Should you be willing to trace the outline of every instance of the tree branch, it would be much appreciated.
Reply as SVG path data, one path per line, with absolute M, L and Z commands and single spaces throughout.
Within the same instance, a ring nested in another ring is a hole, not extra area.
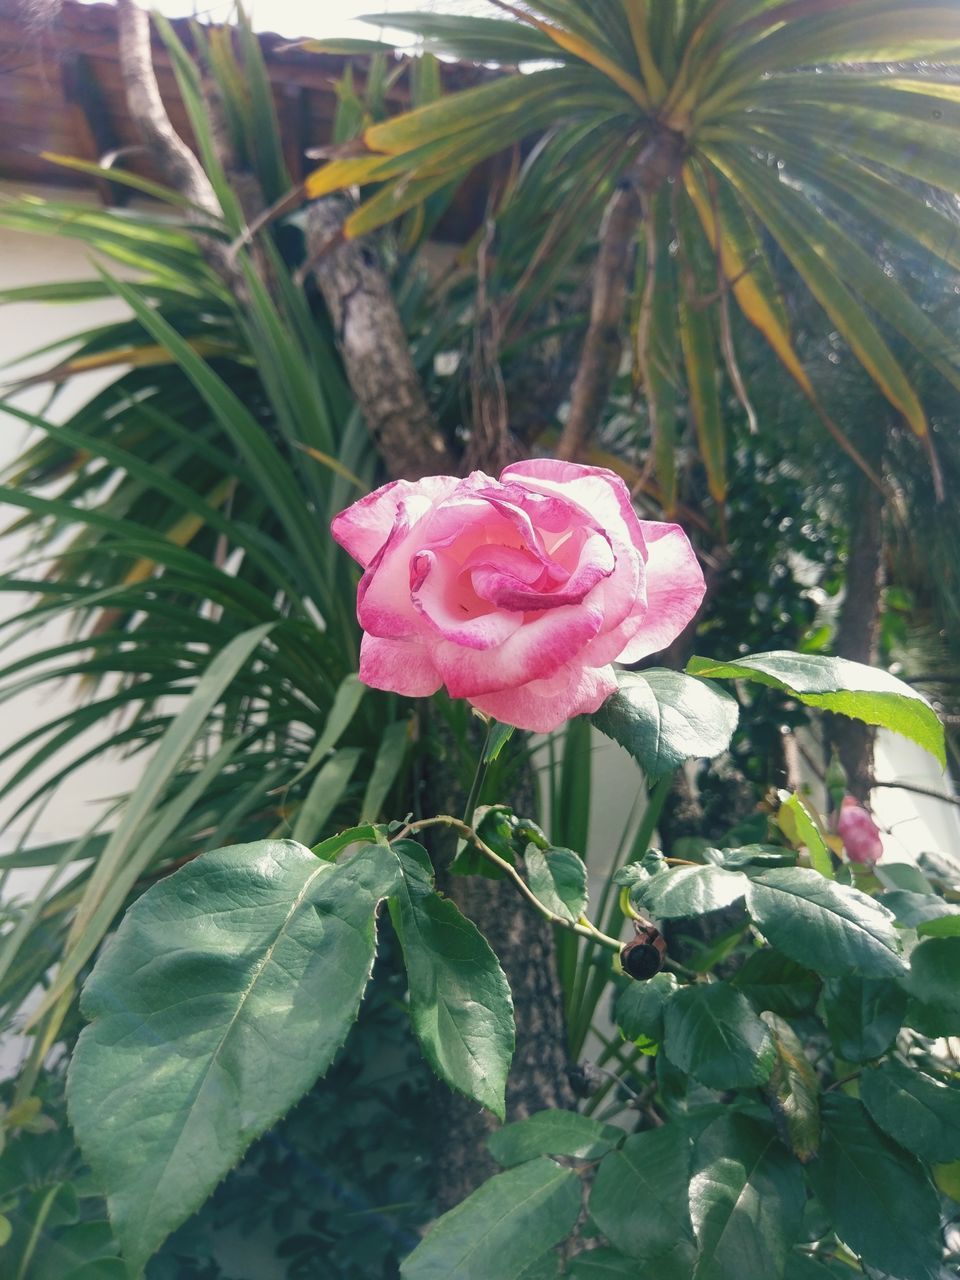
M 120 68 L 130 117 L 163 174 L 167 184 L 215 219 L 221 218 L 221 210 L 212 186 L 198 160 L 173 128 L 161 98 L 152 59 L 149 15 L 132 0 L 118 0 L 118 47 Z
M 621 326 L 626 300 L 630 255 L 641 211 L 637 196 L 631 185 L 617 188 L 605 211 L 593 281 L 589 324 L 571 394 L 570 410 L 557 449 L 557 457 L 569 461 L 578 457 L 597 424 L 618 366 L 621 352 Z
M 410 353 L 408 343 L 387 279 L 371 246 L 345 240 L 342 227 L 348 208 L 344 200 L 332 197 L 309 204 L 306 217 L 307 257 L 334 324 L 335 337 L 352 390 L 392 478 L 415 479 L 434 473 L 456 474 L 457 467 L 429 407 Z

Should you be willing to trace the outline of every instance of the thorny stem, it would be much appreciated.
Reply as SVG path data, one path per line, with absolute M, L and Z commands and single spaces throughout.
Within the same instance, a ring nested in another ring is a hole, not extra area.
M 433 826 L 444 825 L 453 829 L 476 848 L 485 858 L 502 871 L 534 908 L 550 922 L 577 934 L 602 944 L 618 952 L 623 945 L 620 941 L 603 933 L 583 916 L 575 922 L 552 911 L 539 900 L 515 867 L 489 847 L 467 823 L 448 815 L 440 815 L 406 824 L 392 840 L 398 840 L 416 832 Z

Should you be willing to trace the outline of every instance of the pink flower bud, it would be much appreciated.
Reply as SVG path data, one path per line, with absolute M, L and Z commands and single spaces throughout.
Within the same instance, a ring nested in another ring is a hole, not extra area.
M 837 831 L 843 843 L 846 854 L 851 861 L 872 867 L 881 858 L 883 851 L 880 833 L 872 817 L 857 801 L 853 796 L 847 795 L 843 799 L 837 825 Z

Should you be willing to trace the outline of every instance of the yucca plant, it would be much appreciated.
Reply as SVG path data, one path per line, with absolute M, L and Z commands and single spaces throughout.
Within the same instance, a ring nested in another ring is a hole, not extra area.
M 538 165 L 541 190 L 562 183 L 571 151 L 576 151 L 577 192 L 548 203 L 539 220 L 545 249 L 554 265 L 581 242 L 598 195 L 604 200 L 590 322 L 559 453 L 575 457 L 597 425 L 618 360 L 627 298 L 633 296 L 631 331 L 636 375 L 648 402 L 656 466 L 666 509 L 676 505 L 676 403 L 687 396 L 713 498 L 721 502 L 726 490 L 727 444 L 715 370 L 724 362 L 748 420 L 753 414 L 733 346 L 730 301 L 756 326 L 844 449 L 856 451 L 831 414 L 830 398 L 798 356 L 770 257 L 774 249 L 817 302 L 903 422 L 929 446 L 925 408 L 888 338 L 894 332 L 916 347 L 953 388 L 960 386 L 960 363 L 946 334 L 870 251 L 874 243 L 910 248 L 955 268 L 959 262 L 953 214 L 923 192 L 955 190 L 960 91 L 941 66 L 960 50 L 960 16 L 953 4 L 906 5 L 890 0 L 693 0 L 682 2 L 547 0 L 513 5 L 492 0 L 502 17 L 410 13 L 373 16 L 370 21 L 415 32 L 428 50 L 518 69 L 431 106 L 365 128 L 362 139 L 309 177 L 305 189 L 313 197 L 358 183 L 365 197 L 346 223 L 345 234 L 357 237 L 386 222 L 503 148 L 543 137 L 529 163 Z M 631 250 L 639 245 L 636 279 L 630 279 Z
M 4 747 L 3 797 L 17 796 L 10 825 L 28 832 L 2 867 L 50 866 L 48 884 L 30 905 L 13 906 L 0 950 L 0 1008 L 7 1023 L 59 959 L 38 1013 L 32 1059 L 18 1086 L 25 1097 L 72 1004 L 76 981 L 129 896 L 214 838 L 221 843 L 295 831 L 309 843 L 334 827 L 344 809 L 377 811 L 406 754 L 407 719 L 388 704 L 360 706 L 351 571 L 326 532 L 331 516 L 371 484 L 377 457 L 344 380 L 324 314 L 292 280 L 292 270 L 273 245 L 235 256 L 244 295 L 238 300 L 205 251 L 210 242 L 226 246 L 237 231 L 228 199 L 223 223 L 197 235 L 197 215 L 176 192 L 145 184 L 165 203 L 146 210 L 98 210 L 33 199 L 8 202 L 0 211 L 5 228 L 80 238 L 99 264 L 90 281 L 4 291 L 2 302 L 78 303 L 109 296 L 127 302 L 130 318 L 81 332 L 49 352 L 46 373 L 30 379 L 51 385 L 51 401 L 42 417 L 17 408 L 15 368 L 4 410 L 37 430 L 35 439 L 6 475 L 2 500 L 22 513 L 7 528 L 30 534 L 31 553 L 5 588 L 28 594 L 28 610 L 6 624 L 5 646 L 30 638 L 3 665 L 0 698 L 54 681 L 70 681 L 78 698 Z M 119 799 L 88 836 L 52 847 L 33 847 L 29 832 L 65 777 L 94 757 L 117 752 L 143 759 L 142 779 L 131 796 Z M 269 96 L 256 91 L 263 72 L 256 43 L 245 29 L 244 79 L 228 44 L 220 43 L 217 66 L 226 85 L 241 85 L 258 154 L 249 162 L 269 200 L 286 184 Z M 83 371 L 115 367 L 119 376 L 62 422 L 56 422 L 57 388 Z M 201 132 L 205 127 L 193 65 L 168 31 L 184 92 Z M 200 135 L 215 185 L 228 191 L 207 128 Z M 61 623 L 58 637 L 45 638 L 46 623 Z

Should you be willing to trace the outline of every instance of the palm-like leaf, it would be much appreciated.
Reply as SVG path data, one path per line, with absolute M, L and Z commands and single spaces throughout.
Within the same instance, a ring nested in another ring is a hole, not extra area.
M 0 944 L 0 1020 L 8 1020 L 37 983 L 49 983 L 31 1062 L 36 1069 L 69 1008 L 75 981 L 124 903 L 146 883 L 204 848 L 295 831 L 308 844 L 383 802 L 408 745 L 402 713 L 356 696 L 355 571 L 327 534 L 330 518 L 373 481 L 377 458 L 347 388 L 323 312 L 315 311 L 272 242 L 237 258 L 245 295 L 237 299 L 203 257 L 194 211 L 175 198 L 147 212 L 87 209 L 30 199 L 0 207 L 0 225 L 77 238 L 110 267 L 86 282 L 6 291 L 0 301 L 80 302 L 110 296 L 126 302 L 130 318 L 74 335 L 45 353 L 51 398 L 39 417 L 17 408 L 15 389 L 3 408 L 35 430 L 33 441 L 3 477 L 3 499 L 15 516 L 6 527 L 30 534 L 30 553 L 5 588 L 27 594 L 27 609 L 0 628 L 0 701 L 69 678 L 82 695 L 72 707 L 57 706 L 3 749 L 1 798 L 14 805 L 13 823 L 33 822 L 64 780 L 90 760 L 117 752 L 143 760 L 143 777 L 131 795 L 114 804 L 89 837 L 57 848 L 21 848 L 0 866 L 49 865 L 55 872 L 32 905 L 11 908 Z M 256 42 L 241 40 L 246 60 L 242 75 L 226 42 L 210 52 L 252 166 L 270 199 L 288 185 Z M 52 422 L 61 385 L 91 367 L 117 369 L 110 384 L 58 424 Z M 170 50 L 214 179 L 220 180 L 191 65 L 171 35 Z M 229 243 L 240 225 L 227 201 L 224 222 L 205 233 Z M 365 795 L 362 775 L 377 774 L 378 792 Z M 41 629 L 59 622 L 56 639 Z M 61 965 L 49 981 L 52 955 Z
M 905 7 L 890 0 L 710 0 L 675 5 L 643 0 L 531 0 L 512 5 L 492 0 L 504 17 L 447 17 L 429 14 L 377 15 L 370 19 L 420 34 L 428 49 L 502 64 L 541 63 L 539 70 L 505 76 L 364 130 L 365 154 L 334 160 L 307 179 L 313 196 L 353 183 L 366 187 L 366 197 L 346 226 L 357 236 L 387 222 L 423 192 L 459 177 L 476 162 L 536 133 L 589 136 L 593 160 L 577 172 L 580 188 L 609 194 L 619 182 L 632 181 L 641 191 L 647 262 L 658 278 L 644 292 L 658 316 L 642 315 L 634 326 L 642 346 L 636 364 L 648 385 L 661 479 L 667 496 L 675 492 L 666 440 L 669 394 L 654 371 L 664 366 L 657 346 L 673 326 L 678 331 L 700 446 L 714 497 L 723 498 L 725 448 L 716 400 L 715 369 L 722 354 L 735 387 L 741 386 L 723 312 L 729 293 L 837 435 L 795 350 L 767 256 L 771 241 L 777 245 L 886 397 L 918 437 L 929 435 L 925 411 L 886 334 L 901 333 L 955 386 L 960 378 L 960 361 L 949 340 L 864 246 L 891 239 L 956 262 L 955 222 L 916 192 L 916 181 L 953 192 L 960 149 L 960 87 L 925 67 L 907 74 L 885 64 L 921 59 L 947 60 L 960 49 L 960 14 L 952 3 Z M 565 225 L 583 228 L 583 211 L 570 200 L 548 227 L 555 247 Z M 838 198 L 857 214 L 857 236 L 834 212 Z M 670 188 L 669 214 L 655 214 L 653 194 Z M 564 157 L 553 155 L 553 182 L 563 183 Z M 676 299 L 676 319 L 664 318 L 662 296 Z

